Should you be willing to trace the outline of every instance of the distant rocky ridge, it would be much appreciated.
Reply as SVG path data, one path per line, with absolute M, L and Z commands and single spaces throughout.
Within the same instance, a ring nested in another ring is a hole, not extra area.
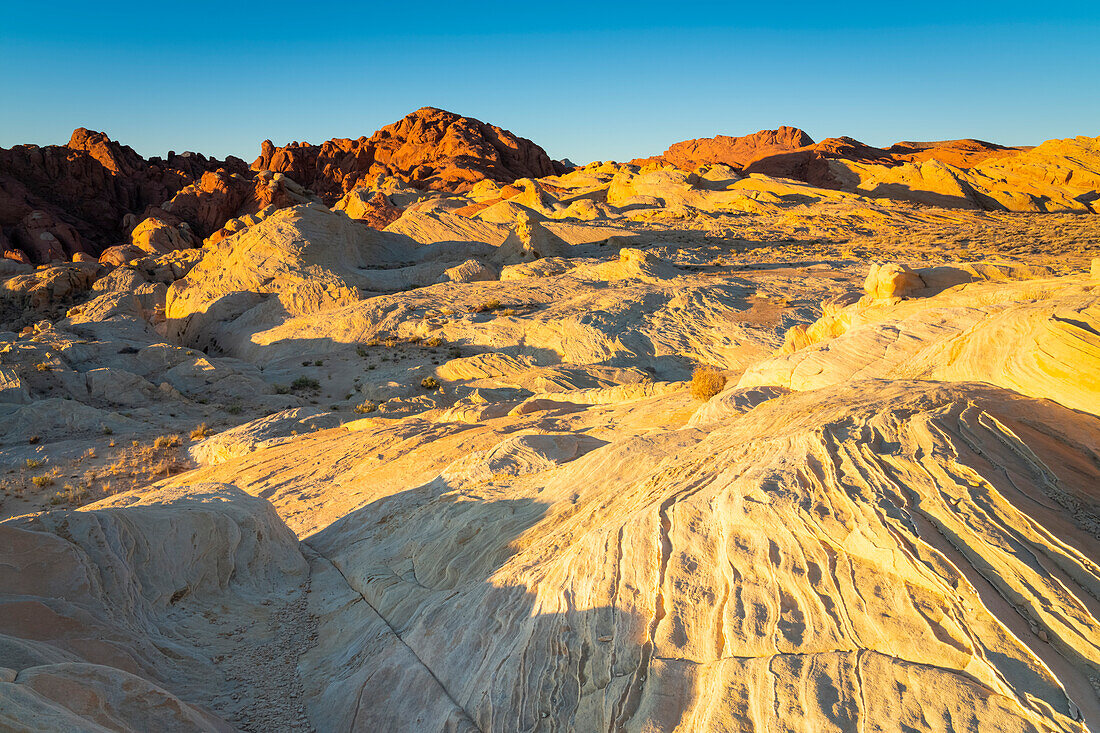
M 167 159 L 156 158 L 144 159 L 131 148 L 109 139 L 105 134 L 78 127 L 65 146 L 22 145 L 0 150 L 0 245 L 9 257 L 19 258 L 17 251 L 36 262 L 70 258 L 77 253 L 98 254 L 104 247 L 124 241 L 137 221 L 127 225 L 126 217 L 139 214 L 148 206 L 161 204 L 205 173 L 221 169 L 231 173 L 247 173 L 246 163 L 234 157 L 221 161 L 195 153 L 169 153 Z
M 368 138 L 330 140 L 320 145 L 296 142 L 284 147 L 275 147 L 269 139 L 264 141 L 260 156 L 252 165 L 253 169 L 283 172 L 329 199 L 330 204 L 347 192 L 380 176 L 392 176 L 419 188 L 457 192 L 466 191 L 479 181 L 487 179 L 509 184 L 518 178 L 537 178 L 564 172 L 564 166 L 553 162 L 541 147 L 496 126 L 431 107 L 424 107 L 381 129 Z
M 762 130 L 754 134 L 736 137 L 721 135 L 682 141 L 672 145 L 662 155 L 631 161 L 637 164 L 668 164 L 686 170 L 692 170 L 701 165 L 719 163 L 750 173 L 800 180 L 818 186 L 837 189 L 844 187 L 845 181 L 829 170 L 828 160 L 841 160 L 889 166 L 921 162 L 932 159 L 965 169 L 988 159 L 1010 156 L 1030 148 L 1008 147 L 973 139 L 921 142 L 902 141 L 887 148 L 872 147 L 851 137 L 829 138 L 817 143 L 803 130 L 787 125 L 774 130 Z
M 280 148 L 267 139 L 251 168 L 234 156 L 223 161 L 191 152 L 147 159 L 102 133 L 78 128 L 66 146 L 22 145 L 0 150 L 0 250 L 4 258 L 35 264 L 100 256 L 109 248 L 119 260 L 119 245 L 154 256 L 220 239 L 285 207 L 313 202 L 341 208 L 364 225 L 381 230 L 426 193 L 471 194 L 479 186 L 504 187 L 456 214 L 486 218 L 480 211 L 490 207 L 504 224 L 514 219 L 516 204 L 539 213 L 550 179 L 575 168 L 566 162 L 553 161 L 538 144 L 488 123 L 426 106 L 364 138 L 330 140 L 320 145 L 295 142 Z M 1089 137 L 1047 142 L 1037 148 L 1008 147 L 973 139 L 932 142 L 902 141 L 881 149 L 844 136 L 816 142 L 799 128 L 785 126 L 740 137 L 720 136 L 675 142 L 661 156 L 632 160 L 623 169 L 675 168 L 691 173 L 705 166 L 726 165 L 734 174 L 796 180 L 818 188 L 942 207 L 998 211 L 1094 213 L 1100 205 L 1100 143 Z M 577 201 L 570 214 L 585 220 L 595 217 L 602 201 Z
M 566 165 L 553 162 L 541 147 L 496 126 L 435 108 L 423 108 L 365 138 L 332 140 L 316 147 L 301 142 L 278 148 L 267 140 L 251 171 L 243 160 L 230 156 L 225 162 L 194 153 L 170 154 L 167 159 L 145 158 L 102 133 L 79 128 L 66 146 L 22 145 L 0 150 L 0 247 L 7 258 L 40 263 L 86 254 L 96 256 L 106 248 L 126 242 L 137 225 L 151 217 L 170 227 L 188 226 L 199 239 L 218 232 L 229 220 L 256 213 L 270 206 L 281 208 L 305 201 L 302 197 L 283 193 L 285 177 L 317 192 L 330 206 L 345 193 L 385 175 L 423 189 L 463 192 L 482 179 L 510 183 L 518 178 L 547 176 L 566 171 Z M 285 175 L 254 180 L 263 170 Z M 383 226 L 393 218 L 382 215 L 370 220 Z

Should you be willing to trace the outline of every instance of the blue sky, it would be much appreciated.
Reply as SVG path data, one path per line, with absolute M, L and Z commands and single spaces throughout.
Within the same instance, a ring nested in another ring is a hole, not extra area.
M 1053 137 L 1100 134 L 1100 3 L 759 3 L 630 2 L 474 3 L 251 4 L 198 0 L 187 3 L 26 3 L 0 6 L 0 143 L 63 144 L 77 125 L 101 130 L 147 156 L 189 150 L 254 159 L 264 138 L 280 143 L 366 135 L 423 105 L 440 107 L 500 125 L 541 144 L 555 159 L 621 160 L 658 153 L 677 140 L 719 134 L 739 135 L 784 124 L 800 126 L 816 139 L 847 134 L 880 146 L 896 141 L 977 137 L 1007 144 L 1034 144 Z

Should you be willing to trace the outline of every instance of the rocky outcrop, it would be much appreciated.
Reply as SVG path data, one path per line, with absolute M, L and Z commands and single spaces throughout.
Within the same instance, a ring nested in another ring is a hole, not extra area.
M 201 237 L 206 238 L 219 231 L 229 220 L 265 211 L 269 212 L 318 200 L 301 186 L 283 174 L 261 171 L 252 178 L 239 174 L 219 170 L 205 173 L 198 181 L 183 188 L 161 207 L 163 211 L 187 223 Z
M 1024 150 L 971 139 L 925 142 L 899 142 L 888 148 L 875 148 L 850 137 L 828 138 L 816 144 L 805 132 L 793 127 L 784 126 L 774 130 L 764 130 L 752 135 L 737 137 L 720 136 L 683 141 L 672 146 L 662 155 L 633 163 L 666 163 L 688 171 L 706 163 L 723 163 L 748 174 L 757 173 L 773 177 L 795 179 L 825 188 L 843 188 L 852 182 L 829 165 L 830 160 L 854 162 L 892 167 L 906 163 L 917 164 L 932 160 L 964 170 L 987 160 L 1012 156 Z
M 796 127 L 782 126 L 774 130 L 762 130 L 754 134 L 737 137 L 719 135 L 712 138 L 702 138 L 683 141 L 670 146 L 661 156 L 650 160 L 663 161 L 688 171 L 708 163 L 720 163 L 739 169 L 746 167 L 752 160 L 768 155 L 792 151 L 815 143 L 808 134 Z
M 0 660 L 16 674 L 0 682 L 0 728 L 6 730 L 227 731 L 246 706 L 219 690 L 228 676 L 249 675 L 270 689 L 270 699 L 247 715 L 267 717 L 266 729 L 289 729 L 301 714 L 300 686 L 294 687 L 293 645 L 307 643 L 304 626 L 296 632 L 278 626 L 281 617 L 305 620 L 299 606 L 307 567 L 294 537 L 266 502 L 225 485 L 207 485 L 185 490 L 164 490 L 117 496 L 85 512 L 54 512 L 0 525 L 0 551 L 6 561 L 0 567 Z M 266 645 L 258 644 L 247 658 L 227 658 L 225 641 L 238 634 L 242 624 L 258 630 L 269 626 L 278 635 Z M 280 653 L 264 656 L 263 645 Z
M 502 128 L 435 108 L 425 107 L 378 131 L 368 138 L 330 140 L 320 145 L 294 142 L 284 147 L 276 147 L 269 140 L 263 143 L 260 156 L 252 163 L 252 169 L 282 172 L 325 197 L 330 205 L 345 193 L 382 175 L 395 177 L 418 188 L 448 191 L 466 191 L 479 181 L 489 179 L 508 183 L 523 177 L 537 178 L 560 172 L 541 147 Z
M 344 211 L 349 217 L 362 222 L 372 228 L 381 230 L 399 219 L 403 213 L 403 209 L 394 206 L 386 195 L 380 191 L 370 192 L 370 189 L 356 188 L 344 195 L 333 208 Z
M 158 218 L 150 217 L 141 222 L 131 233 L 131 244 L 144 252 L 152 254 L 163 254 L 177 250 L 195 248 L 201 245 L 201 241 L 192 233 L 190 227 L 184 222 L 174 226 Z M 104 260 L 101 255 L 100 262 Z
M 62 254 L 66 260 L 78 251 L 97 254 L 105 247 L 125 240 L 129 230 L 124 223 L 127 215 L 139 214 L 149 206 L 161 204 L 205 172 L 221 168 L 238 173 L 247 173 L 247 166 L 237 158 L 221 161 L 192 153 L 169 153 L 167 158 L 144 159 L 130 148 L 112 140 L 102 133 L 80 128 L 75 130 L 68 144 L 61 146 L 22 145 L 0 150 L 0 226 L 13 241 L 37 261 L 46 261 Z M 60 252 L 40 243 L 43 221 L 49 222 L 45 228 L 60 244 Z
M 211 245 L 198 265 L 169 288 L 166 310 L 169 337 L 181 343 L 202 348 L 219 346 L 228 349 L 255 329 L 281 322 L 285 317 L 328 310 L 359 301 L 358 288 L 366 283 L 362 269 L 407 259 L 412 241 L 400 235 L 374 231 L 347 217 L 314 203 L 280 210 L 258 224 Z M 241 318 L 244 327 L 233 326 Z
M 935 156 L 939 149 L 931 149 L 932 157 L 924 158 L 915 153 L 913 161 L 884 166 L 877 162 L 870 164 L 837 160 L 832 170 L 850 188 L 866 195 L 904 200 L 951 208 L 970 208 L 996 211 L 1100 213 L 1100 138 L 1081 137 L 1047 141 L 1033 149 L 1011 155 L 992 155 L 966 168 L 958 167 Z
M 873 269 L 866 284 L 870 297 L 840 309 L 826 309 L 824 317 L 803 332 L 810 338 L 787 337 L 791 352 L 758 363 L 744 373 L 738 387 L 775 386 L 797 390 L 819 389 L 859 378 L 922 379 L 945 381 L 982 381 L 1027 395 L 1052 399 L 1074 409 L 1100 414 L 1100 296 L 1081 278 L 968 283 L 933 296 L 898 301 L 896 296 L 919 294 L 919 287 L 947 275 L 934 268 L 924 275 L 896 264 Z

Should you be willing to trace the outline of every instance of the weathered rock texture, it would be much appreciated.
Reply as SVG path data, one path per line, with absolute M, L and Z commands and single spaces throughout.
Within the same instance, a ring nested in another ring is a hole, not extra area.
M 740 169 L 744 168 L 756 159 L 790 151 L 815 144 L 810 136 L 798 128 L 783 126 L 775 130 L 763 130 L 751 135 L 736 137 L 720 135 L 713 138 L 703 138 L 684 141 L 674 144 L 660 157 L 671 164 L 686 170 L 692 170 L 702 164 L 719 163 Z
M 67 259 L 79 251 L 97 254 L 105 247 L 126 240 L 128 232 L 124 220 L 128 214 L 140 214 L 147 206 L 158 205 L 206 172 L 223 168 L 231 172 L 246 173 L 247 166 L 235 157 L 222 162 L 195 153 L 169 154 L 167 159 L 153 158 L 147 161 L 130 148 L 111 140 L 102 133 L 80 128 L 75 130 L 68 144 L 63 146 L 24 145 L 0 150 L 0 228 L 33 259 L 42 262 L 62 256 Z M 61 245 L 57 252 L 42 238 L 48 233 Z
M 330 140 L 320 145 L 293 143 L 284 147 L 276 147 L 269 141 L 264 142 L 260 155 L 252 165 L 253 169 L 282 172 L 333 202 L 345 193 L 381 175 L 393 176 L 419 188 L 450 191 L 465 191 L 478 181 L 487 179 L 509 183 L 519 178 L 536 178 L 560 172 L 540 146 L 491 124 L 426 106 L 367 138 Z
M 162 205 L 126 215 L 127 240 L 92 259 L 38 266 L 0 258 L 0 730 L 629 731 L 1085 732 L 1100 725 L 1100 408 L 1100 218 L 1076 213 L 988 212 L 986 200 L 1093 206 L 1092 140 L 1083 138 L 977 161 L 989 149 L 958 144 L 952 161 L 909 143 L 896 161 L 847 139 L 822 142 L 861 161 L 821 157 L 831 188 L 711 161 L 691 167 L 598 163 L 550 177 L 478 181 L 462 193 L 414 188 L 390 174 L 359 181 L 331 210 L 280 172 L 206 172 Z M 34 217 L 26 226 L 46 249 L 71 247 L 64 219 Z M 687 383 L 695 371 L 720 373 L 727 386 L 704 393 Z

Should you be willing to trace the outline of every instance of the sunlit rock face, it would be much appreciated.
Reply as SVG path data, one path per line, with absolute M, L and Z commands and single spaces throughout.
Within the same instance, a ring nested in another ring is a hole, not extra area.
M 1091 138 L 1052 141 L 1027 152 L 969 140 L 872 148 L 846 138 L 813 143 L 793 128 L 675 149 L 707 157 L 550 169 L 494 128 L 426 108 L 371 138 L 381 164 L 333 144 L 264 150 L 287 171 L 203 170 L 156 206 L 128 213 L 123 237 L 96 257 L 68 252 L 84 231 L 47 210 L 0 238 L 0 729 L 6 730 L 625 731 L 1052 731 L 1082 733 L 1100 726 L 1100 223 Z M 33 265 L 20 245 L 30 231 L 75 261 Z M 109 145 L 98 155 L 121 172 L 141 165 Z M 1045 204 L 1013 213 L 993 209 L 999 200 Z
M 260 155 L 252 165 L 253 169 L 283 172 L 316 191 L 334 199 L 379 175 L 394 176 L 413 186 L 444 191 L 466 191 L 479 181 L 487 179 L 509 183 L 520 178 L 537 178 L 559 172 L 541 147 L 496 126 L 435 108 L 425 107 L 367 137 L 356 139 L 333 139 L 321 145 L 294 143 L 285 147 L 276 147 L 269 141 L 264 142 Z

